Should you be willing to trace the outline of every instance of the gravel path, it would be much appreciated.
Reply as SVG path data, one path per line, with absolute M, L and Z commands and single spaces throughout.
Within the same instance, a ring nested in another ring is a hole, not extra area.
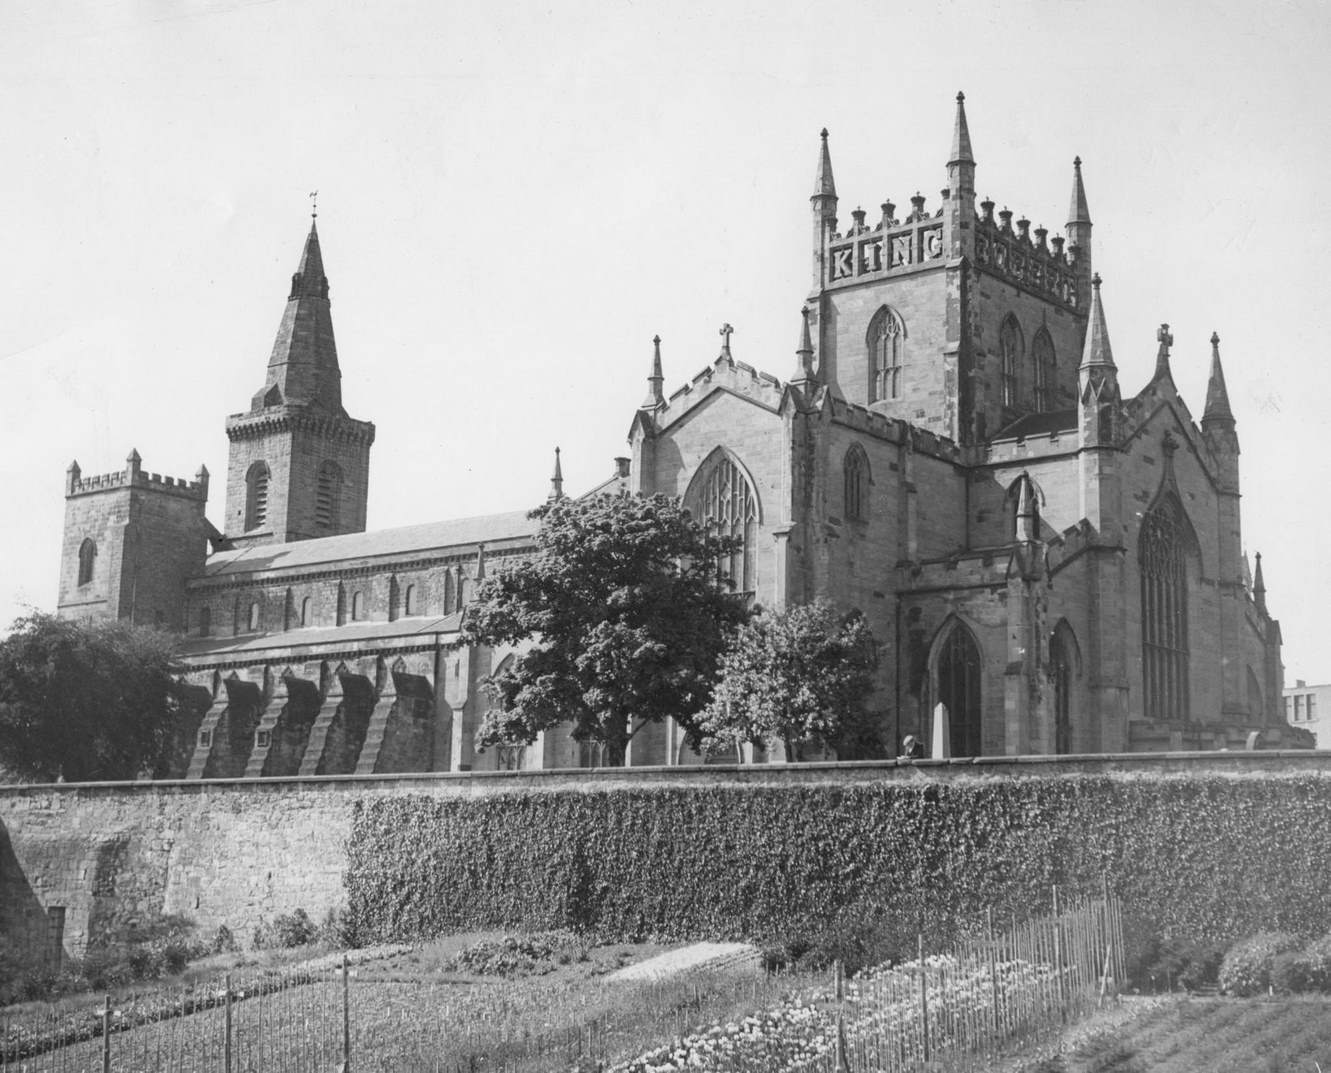
M 745 943 L 719 943 L 701 942 L 670 951 L 620 969 L 608 975 L 605 979 L 613 981 L 638 981 L 660 979 L 682 972 L 703 967 L 711 968 L 756 966 L 758 952 L 756 947 Z

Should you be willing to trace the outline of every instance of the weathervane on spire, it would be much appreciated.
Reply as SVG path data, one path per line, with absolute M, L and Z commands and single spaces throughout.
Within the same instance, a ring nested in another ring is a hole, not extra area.
M 317 218 L 317 201 L 318 191 L 317 190 L 310 192 L 309 197 L 311 201 L 311 213 L 312 219 Z

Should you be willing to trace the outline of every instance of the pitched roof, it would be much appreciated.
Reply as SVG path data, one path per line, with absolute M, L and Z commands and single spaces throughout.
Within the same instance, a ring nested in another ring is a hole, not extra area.
M 249 634 L 236 637 L 195 638 L 183 643 L 180 653 L 194 664 L 214 659 L 250 654 L 271 649 L 282 649 L 291 663 L 300 660 L 305 653 L 365 641 L 383 642 L 398 639 L 406 641 L 456 633 L 461 619 L 461 612 L 455 612 L 447 616 L 422 616 L 405 618 L 394 621 L 356 621 L 340 626 L 300 628 L 272 633 Z
M 339 562 L 442 551 L 451 547 L 510 540 L 526 543 L 537 532 L 538 521 L 529 517 L 527 510 L 428 523 L 411 526 L 278 544 L 258 545 L 216 553 L 208 558 L 202 575 L 207 578 L 263 571 L 284 570 Z
M 1019 418 L 998 432 L 993 440 L 1012 439 L 1066 431 L 1075 431 L 1078 426 L 1078 410 L 1071 409 L 1030 414 Z

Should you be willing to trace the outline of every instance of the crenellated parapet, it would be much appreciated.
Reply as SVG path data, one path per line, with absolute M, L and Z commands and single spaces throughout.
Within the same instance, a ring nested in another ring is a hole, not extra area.
M 779 378 L 740 361 L 736 361 L 723 354 L 712 364 L 702 369 L 686 384 L 675 390 L 655 412 L 654 417 L 658 427 L 662 427 L 678 419 L 703 400 L 713 389 L 723 389 L 759 403 L 775 411 L 780 407 L 786 386 Z
M 1074 245 L 1065 249 L 1065 241 L 1060 235 L 1049 239 L 1047 229 L 1040 225 L 1031 231 L 1029 219 L 1022 217 L 1013 228 L 1012 211 L 1005 208 L 995 216 L 993 200 L 985 199 L 975 219 L 975 257 L 978 265 L 1046 298 L 1050 298 L 1073 310 L 1079 307 L 1077 280 L 1079 249 Z
M 945 260 L 943 207 L 931 212 L 925 209 L 925 197 L 917 193 L 912 199 L 912 211 L 899 220 L 895 215 L 896 207 L 891 201 L 882 203 L 880 219 L 872 226 L 865 223 L 865 211 L 857 208 L 852 215 L 854 222 L 845 233 L 832 231 L 827 238 L 828 248 L 824 286 L 836 286 L 867 279 L 907 273 Z
M 206 467 L 201 467 L 194 480 L 144 472 L 137 451 L 132 451 L 128 458 L 126 469 L 84 477 L 76 460 L 67 469 L 66 498 L 103 492 L 115 489 L 145 488 L 203 502 L 207 501 L 209 477 Z

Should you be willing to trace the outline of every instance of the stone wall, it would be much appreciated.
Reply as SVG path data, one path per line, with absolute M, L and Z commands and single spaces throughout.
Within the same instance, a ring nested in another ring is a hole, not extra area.
M 161 913 L 181 913 L 191 918 L 206 933 L 224 924 L 246 942 L 258 921 L 302 907 L 316 920 L 342 903 L 348 839 L 354 808 L 373 799 L 398 795 L 477 796 L 521 791 L 575 793 L 596 789 L 733 784 L 849 783 L 878 780 L 921 781 L 1046 777 L 1062 773 L 1233 774 L 1298 771 L 1331 773 L 1331 753 L 1289 752 L 1172 754 L 1087 757 L 978 758 L 974 760 L 688 768 L 638 768 L 585 771 L 492 773 L 0 787 L 0 934 L 16 946 L 41 943 L 48 909 L 65 908 L 65 952 L 76 955 L 114 928 Z

